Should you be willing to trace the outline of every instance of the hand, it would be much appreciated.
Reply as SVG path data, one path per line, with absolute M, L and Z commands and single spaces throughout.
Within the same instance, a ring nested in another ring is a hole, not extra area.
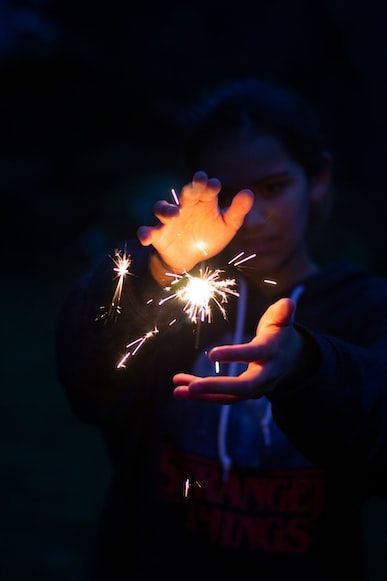
M 236 194 L 228 208 L 221 210 L 218 205 L 218 195 L 221 189 L 221 182 L 215 178 L 208 179 L 206 172 L 199 171 L 194 174 L 192 181 L 183 187 L 180 196 L 178 205 L 162 201 L 157 202 L 154 209 L 155 216 L 159 219 L 160 223 L 155 226 L 141 226 L 136 233 L 143 246 L 153 245 L 163 263 L 164 267 L 176 273 L 187 272 L 200 262 L 216 255 L 230 242 L 242 224 L 246 215 L 253 205 L 254 195 L 250 190 L 243 190 Z
M 215 347 L 209 353 L 209 360 L 229 363 L 234 361 L 248 363 L 247 369 L 238 376 L 234 377 L 222 376 L 211 376 L 202 378 L 184 373 L 179 373 L 172 378 L 176 387 L 173 394 L 176 399 L 197 399 L 217 403 L 232 403 L 246 399 L 255 399 L 273 391 L 278 381 L 296 369 L 301 357 L 302 347 L 302 339 L 295 329 L 293 324 L 295 304 L 291 299 L 284 298 L 279 300 L 268 308 L 261 318 L 257 326 L 256 335 L 249 343 Z

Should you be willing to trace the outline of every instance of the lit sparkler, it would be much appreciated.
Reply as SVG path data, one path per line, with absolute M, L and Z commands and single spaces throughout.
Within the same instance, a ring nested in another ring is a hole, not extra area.
M 130 356 L 134 356 L 147 340 L 159 333 L 158 327 L 154 327 L 154 329 L 146 333 L 142 336 L 138 338 L 126 345 L 126 348 L 134 347 L 134 349 L 127 352 L 117 364 L 117 368 L 121 368 L 126 367 L 125 364 L 127 360 Z
M 113 271 L 117 273 L 116 276 L 118 279 L 114 293 L 108 310 L 104 307 L 100 307 L 105 312 L 98 318 L 108 320 L 114 314 L 120 314 L 121 310 L 120 302 L 125 278 L 130 273 L 129 270 L 132 260 L 130 254 L 127 254 L 125 249 L 123 252 L 116 250 L 115 255 L 112 259 L 115 265 Z
M 194 323 L 203 322 L 206 320 L 210 323 L 212 320 L 212 304 L 214 302 L 226 320 L 226 311 L 223 305 L 228 302 L 229 295 L 239 296 L 238 292 L 232 288 L 236 283 L 236 279 L 222 279 L 220 275 L 223 271 L 219 269 L 213 270 L 206 266 L 205 270 L 200 269 L 199 276 L 193 276 L 188 273 L 181 275 L 173 273 L 166 273 L 167 276 L 175 277 L 170 286 L 183 282 L 186 283 L 174 293 L 159 301 L 159 305 L 175 298 L 185 303 L 183 311 L 187 313 L 190 320 Z

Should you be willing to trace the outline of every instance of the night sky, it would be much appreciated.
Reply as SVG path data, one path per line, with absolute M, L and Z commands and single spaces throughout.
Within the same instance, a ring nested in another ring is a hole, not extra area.
M 153 223 L 152 204 L 192 177 L 183 173 L 169 113 L 220 81 L 250 75 L 271 78 L 294 87 L 318 107 L 325 122 L 335 154 L 336 198 L 330 234 L 324 241 L 324 255 L 354 259 L 386 275 L 385 249 L 387 240 L 386 164 L 387 144 L 387 46 L 384 15 L 379 3 L 285 1 L 227 2 L 215 1 L 139 3 L 135 12 L 130 2 L 32 0 L 26 3 L 3 0 L 0 5 L 1 131 L 0 181 L 3 205 L 3 310 L 5 322 L 2 347 L 4 362 L 1 396 L 2 518 L 1 580 L 80 581 L 110 475 L 105 448 L 98 431 L 73 419 L 56 377 L 53 350 L 53 332 L 57 314 L 71 283 L 120 240 L 134 234 L 138 224 Z M 383 501 L 374 501 L 364 515 L 370 562 L 370 581 L 386 579 L 387 510 Z

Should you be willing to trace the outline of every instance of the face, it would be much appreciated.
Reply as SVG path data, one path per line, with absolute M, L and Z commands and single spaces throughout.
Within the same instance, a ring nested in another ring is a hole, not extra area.
M 310 205 L 314 196 L 314 192 L 301 165 L 295 162 L 290 156 L 283 145 L 274 137 L 261 135 L 247 140 L 222 142 L 219 147 L 209 146 L 203 156 L 204 168 L 209 175 L 220 179 L 223 187 L 220 196 L 220 206 L 228 206 L 233 196 L 241 189 L 250 188 L 255 194 L 255 204 L 229 247 L 233 255 L 244 250 L 245 256 L 255 252 L 257 257 L 245 264 L 250 268 L 254 267 L 254 272 L 263 275 L 281 276 L 281 271 L 291 263 L 294 269 L 303 269 L 309 261 L 306 244 L 306 233 L 308 224 Z

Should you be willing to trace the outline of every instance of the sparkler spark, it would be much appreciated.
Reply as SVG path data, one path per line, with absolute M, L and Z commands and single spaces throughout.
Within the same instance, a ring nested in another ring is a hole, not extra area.
M 183 486 L 183 495 L 186 499 L 187 498 L 193 486 L 198 486 L 196 487 L 202 488 L 202 486 L 199 481 L 195 480 L 191 480 L 190 478 L 186 478 L 184 481 Z
M 242 251 L 231 259 L 228 263 L 229 264 L 233 264 L 233 266 L 238 266 L 243 263 L 248 261 L 249 260 L 256 257 L 256 253 L 254 253 L 244 258 L 240 258 L 244 255 L 244 251 Z
M 115 265 L 113 269 L 116 273 L 116 278 L 118 278 L 116 286 L 109 308 L 106 311 L 105 307 L 100 307 L 105 312 L 98 318 L 108 320 L 115 314 L 120 314 L 121 310 L 120 302 L 125 278 L 130 273 L 129 270 L 132 260 L 130 254 L 127 254 L 125 249 L 123 252 L 116 250 L 115 255 L 112 259 Z
M 178 197 L 174 188 L 172 188 L 171 191 L 172 196 L 176 205 L 180 205 Z
M 128 348 L 135 346 L 134 349 L 126 353 L 118 363 L 116 367 L 121 368 L 126 367 L 125 364 L 127 360 L 130 356 L 134 356 L 146 341 L 160 332 L 156 326 L 155 326 L 153 330 L 149 331 L 142 336 L 134 340 L 125 346 Z
M 187 273 L 180 275 L 173 273 L 164 273 L 172 279 L 170 285 L 166 290 L 171 291 L 174 286 L 176 291 L 158 301 L 159 306 L 175 298 L 184 303 L 183 312 L 187 313 L 190 321 L 197 325 L 197 344 L 198 342 L 200 324 L 206 320 L 211 323 L 213 315 L 213 304 L 219 309 L 224 319 L 227 319 L 225 305 L 228 301 L 230 295 L 238 297 L 240 293 L 235 290 L 236 280 L 231 278 L 221 278 L 224 269 L 199 268 L 199 276 L 193 276 Z M 129 254 L 117 250 L 113 261 L 115 265 L 114 270 L 117 274 L 118 281 L 114 292 L 109 311 L 104 313 L 100 318 L 109 318 L 113 312 L 120 313 L 120 301 L 125 277 L 130 274 L 129 270 L 132 260 Z M 126 345 L 127 351 L 117 364 L 116 368 L 125 368 L 127 360 L 138 352 L 147 340 L 159 333 L 159 329 L 156 327 Z M 245 252 L 241 252 L 227 263 L 238 266 L 256 256 L 255 254 L 242 258 Z M 204 243 L 198 242 L 198 247 L 203 253 L 207 254 Z M 215 362 L 215 373 L 220 374 L 220 363 Z M 174 318 L 168 323 L 168 327 L 174 325 L 178 319 Z M 177 205 L 179 201 L 176 192 L 171 190 Z M 154 298 L 146 300 L 146 304 L 152 303 Z
M 212 270 L 207 266 L 204 271 L 200 269 L 199 276 L 193 276 L 188 273 L 182 275 L 178 275 L 174 273 L 166 273 L 167 276 L 175 277 L 171 284 L 172 286 L 184 282 L 186 283 L 174 293 L 159 301 L 159 305 L 175 298 L 185 303 L 183 311 L 187 313 L 190 320 L 194 323 L 203 322 L 206 320 L 210 323 L 212 320 L 212 304 L 214 302 L 226 320 L 226 311 L 223 305 L 228 302 L 228 295 L 240 296 L 238 292 L 232 288 L 236 283 L 236 279 L 224 279 L 220 278 L 221 273 L 225 271 L 218 269 Z

